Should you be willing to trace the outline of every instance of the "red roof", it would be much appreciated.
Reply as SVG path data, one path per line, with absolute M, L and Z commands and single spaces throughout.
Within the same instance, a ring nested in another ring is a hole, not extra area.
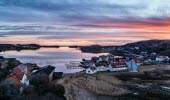
M 112 66 L 112 68 L 122 67 L 126 67 L 128 66 L 124 63 L 118 62 L 117 63 L 113 63 Z
M 135 56 L 130 56 L 129 58 L 133 59 L 137 58 Z
M 143 62 L 142 59 L 136 59 L 138 58 L 134 59 L 135 63 L 142 63 Z
M 169 56 L 162 56 L 160 55 L 155 58 L 167 58 Z
M 92 59 L 97 60 L 98 60 L 99 57 L 92 57 Z
M 98 68 L 94 67 L 90 67 L 91 70 L 96 70 Z
M 19 80 L 22 80 L 24 74 L 21 72 L 15 74 Z
M 119 62 L 124 63 L 128 61 L 128 59 L 120 59 Z
M 98 57 L 102 58 L 106 58 L 106 56 L 104 55 Z
M 11 76 L 7 78 L 9 80 L 14 83 L 19 84 L 20 84 L 20 80 L 18 79 L 16 75 L 11 75 Z
M 92 57 L 91 59 L 95 64 L 99 58 L 100 57 Z
M 116 64 L 112 64 L 112 68 L 116 68 Z

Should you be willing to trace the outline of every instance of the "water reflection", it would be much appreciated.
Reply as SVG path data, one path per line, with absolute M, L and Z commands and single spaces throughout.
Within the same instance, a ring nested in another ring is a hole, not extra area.
M 19 52 L 15 51 L 13 51 L 1 52 L 0 55 L 3 56 L 7 58 L 15 58 L 19 60 L 23 63 L 35 63 L 39 66 L 42 67 L 47 65 L 51 65 L 56 67 L 55 71 L 63 71 L 65 73 L 71 73 L 78 72 L 84 69 L 68 69 L 65 67 L 65 63 L 67 63 L 71 61 L 81 61 L 83 59 L 89 59 L 93 56 L 98 56 L 103 54 L 95 54 L 87 53 L 83 53 L 79 50 L 74 48 L 65 47 L 61 47 L 59 48 L 41 48 L 37 50 L 23 50 Z

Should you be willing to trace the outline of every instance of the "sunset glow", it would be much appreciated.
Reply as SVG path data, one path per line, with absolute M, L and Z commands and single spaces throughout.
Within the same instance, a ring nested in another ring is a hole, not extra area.
M 169 0 L 154 0 L 150 1 L 146 0 L 133 0 L 126 2 L 126 0 L 70 0 L 61 0 L 63 1 L 55 0 L 1 0 L 0 3 L 0 43 L 2 44 L 7 43 L 14 44 L 25 44 L 34 43 L 46 45 L 90 45 L 94 44 L 107 45 L 117 45 L 124 44 L 141 40 L 160 39 L 170 39 L 170 4 Z

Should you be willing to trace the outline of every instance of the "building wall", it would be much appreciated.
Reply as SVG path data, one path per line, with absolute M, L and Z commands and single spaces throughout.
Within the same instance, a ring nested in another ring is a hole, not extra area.
M 49 82 L 51 82 L 53 78 L 53 74 L 55 70 L 49 75 Z
M 112 71 L 126 71 L 127 69 L 127 67 L 124 67 L 114 68 L 113 69 L 111 65 L 109 65 L 109 70 Z
M 138 72 L 138 65 L 132 60 L 133 61 L 126 62 L 126 63 L 128 67 L 128 71 L 131 72 Z
M 97 70 L 91 70 L 89 67 L 87 70 L 86 68 L 86 73 L 89 74 L 93 74 L 97 72 Z

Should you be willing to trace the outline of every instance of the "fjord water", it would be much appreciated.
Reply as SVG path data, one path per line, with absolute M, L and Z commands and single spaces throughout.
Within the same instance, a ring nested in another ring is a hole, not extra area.
M 94 56 L 98 56 L 103 54 L 101 54 L 83 53 L 79 50 L 75 48 L 63 47 L 59 47 L 61 48 L 41 48 L 37 50 L 24 50 L 17 52 L 19 51 L 12 51 L 0 52 L 0 55 L 5 57 L 8 58 L 15 58 L 23 63 L 35 63 L 40 67 L 46 66 L 47 65 L 51 65 L 56 67 L 55 71 L 58 72 L 63 71 L 61 72 L 68 73 L 73 73 L 78 72 L 84 69 L 67 69 L 65 65 L 65 63 L 69 63 L 71 61 L 81 61 L 83 59 L 89 59 Z

